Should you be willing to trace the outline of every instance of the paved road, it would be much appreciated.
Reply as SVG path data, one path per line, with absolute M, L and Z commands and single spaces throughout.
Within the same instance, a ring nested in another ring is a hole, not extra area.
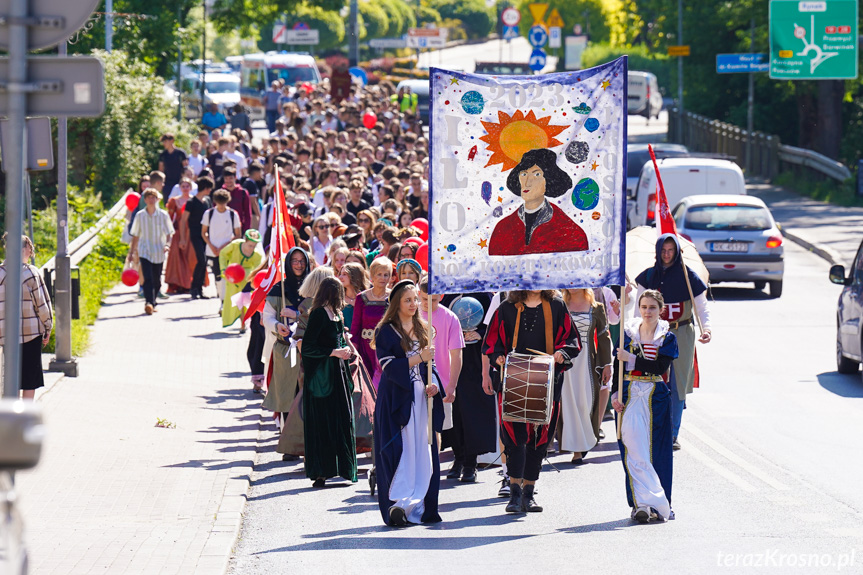
M 482 43 L 468 44 L 422 53 L 419 60 L 419 67 L 438 67 L 472 73 L 475 69 L 475 62 L 498 62 L 502 60 L 508 62 L 527 62 L 533 49 L 525 38 L 520 37 L 508 42 L 497 39 Z M 550 50 L 545 71 L 555 70 L 557 59 Z
M 859 490 L 859 438 L 863 432 L 863 387 L 858 376 L 841 376 L 834 371 L 833 344 L 836 287 L 826 282 L 827 263 L 792 244 L 788 246 L 785 294 L 776 301 L 743 285 L 715 287 L 713 311 L 715 342 L 699 348 L 705 383 L 691 398 L 680 439 L 684 449 L 675 455 L 674 505 L 678 520 L 662 525 L 638 526 L 631 524 L 623 492 L 623 472 L 613 444 L 604 441 L 581 468 L 569 467 L 567 454 L 552 456 L 541 478 L 538 500 L 547 507 L 544 513 L 526 517 L 505 515 L 504 500 L 496 498 L 496 470 L 482 470 L 478 484 L 464 485 L 443 481 L 441 499 L 442 524 L 395 530 L 383 527 L 375 500 L 369 496 L 364 473 L 356 486 L 340 481 L 322 490 L 313 490 L 299 463 L 282 463 L 273 451 L 276 431 L 269 421 L 263 424 L 243 530 L 228 572 L 237 575 L 277 572 L 286 565 L 304 572 L 323 570 L 346 573 L 397 572 L 439 573 L 443 569 L 563 570 L 648 571 L 700 573 L 740 572 L 746 562 L 785 563 L 773 572 L 836 572 L 835 567 L 811 566 L 810 561 L 841 563 L 854 551 L 858 566 L 844 572 L 861 572 L 863 561 L 863 498 Z M 605 422 L 606 434 L 613 435 L 613 424 Z M 360 467 L 369 468 L 369 458 L 362 456 Z

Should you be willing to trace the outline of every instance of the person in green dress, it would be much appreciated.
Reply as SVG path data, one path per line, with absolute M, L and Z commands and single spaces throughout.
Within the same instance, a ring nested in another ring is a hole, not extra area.
M 306 329 L 301 352 L 305 378 L 303 397 L 305 448 L 305 475 L 314 481 L 313 486 L 317 488 L 323 487 L 327 478 L 340 477 L 357 482 L 357 465 L 352 400 L 353 384 L 347 361 L 355 350 L 346 339 L 342 310 L 344 306 L 344 289 L 340 281 L 333 277 L 327 277 L 322 281 L 316 294 Z
M 226 270 L 229 265 L 236 263 L 240 264 L 245 272 L 245 277 L 242 282 L 235 284 L 230 281 L 226 282 L 223 303 L 221 313 L 224 328 L 229 327 L 242 317 L 245 310 L 236 307 L 232 300 L 233 296 L 242 291 L 247 284 L 253 279 L 254 275 L 266 258 L 265 254 L 260 245 L 261 241 L 261 236 L 258 230 L 252 229 L 246 231 L 243 238 L 234 240 L 222 249 L 219 254 L 219 259 L 221 270 Z M 245 332 L 245 322 L 241 320 L 241 333 Z

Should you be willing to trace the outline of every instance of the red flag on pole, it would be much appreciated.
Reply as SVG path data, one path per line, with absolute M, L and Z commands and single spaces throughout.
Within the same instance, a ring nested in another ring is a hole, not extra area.
M 670 233 L 678 235 L 675 222 L 671 214 L 670 209 L 654 151 L 651 145 L 648 145 L 649 154 L 653 163 L 657 179 L 657 201 L 655 219 L 656 217 L 656 226 L 657 230 L 660 235 Z
M 277 168 L 276 167 L 272 217 L 272 228 L 268 259 L 269 265 L 266 271 L 266 277 L 261 281 L 260 285 L 252 294 L 250 304 L 245 313 L 244 321 L 248 320 L 255 312 L 260 311 L 267 295 L 272 287 L 284 278 L 283 260 L 288 251 L 295 246 L 294 239 L 290 227 L 285 198 Z

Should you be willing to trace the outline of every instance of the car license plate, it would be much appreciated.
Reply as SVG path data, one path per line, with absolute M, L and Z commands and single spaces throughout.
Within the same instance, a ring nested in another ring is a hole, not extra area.
M 748 252 L 749 243 L 741 242 L 713 242 L 710 249 L 714 252 Z

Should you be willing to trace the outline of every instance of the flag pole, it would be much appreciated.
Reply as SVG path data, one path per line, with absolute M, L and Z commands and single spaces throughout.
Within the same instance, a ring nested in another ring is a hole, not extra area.
M 625 320 L 627 292 L 628 282 L 625 277 L 624 285 L 622 288 L 622 293 L 619 338 L 619 349 L 624 349 L 625 343 Z M 624 360 L 619 360 L 618 385 L 618 401 L 623 404 L 623 387 L 625 364 Z M 622 441 L 622 428 L 623 410 L 618 414 L 617 421 L 617 439 Z
M 284 191 L 281 186 L 279 168 L 278 164 L 274 164 L 274 173 L 276 181 L 277 190 L 282 189 L 281 199 L 277 192 L 274 202 L 281 201 L 284 196 Z M 281 206 L 276 206 L 274 210 L 274 219 L 277 219 L 275 214 L 279 214 L 276 230 L 281 246 L 281 231 L 284 224 L 281 220 Z M 285 293 L 285 282 L 287 270 L 282 269 L 282 281 L 280 282 L 281 288 L 281 306 L 283 310 L 285 307 L 285 302 L 286 298 Z M 283 266 L 283 262 L 276 262 L 276 265 Z
M 428 417 L 428 437 L 429 445 L 433 445 L 433 420 L 432 416 L 433 408 L 433 401 L 432 397 L 427 397 Z M 428 300 L 428 312 L 427 316 L 428 324 L 428 342 L 430 347 L 432 344 L 432 298 L 431 293 L 427 294 Z M 428 363 L 428 385 L 432 385 L 433 360 L 433 356 L 430 356 Z M 443 390 L 438 390 L 439 393 L 443 393 Z

